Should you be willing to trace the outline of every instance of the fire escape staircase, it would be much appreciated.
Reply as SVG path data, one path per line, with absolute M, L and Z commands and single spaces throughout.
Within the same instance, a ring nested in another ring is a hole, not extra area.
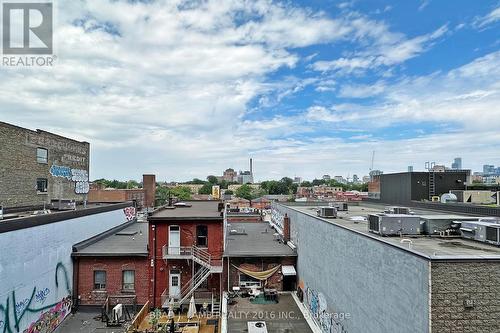
M 165 246 L 163 250 L 163 257 L 165 260 L 172 259 L 189 259 L 197 263 L 200 267 L 188 282 L 181 287 L 180 294 L 172 300 L 174 308 L 179 308 L 183 303 L 189 302 L 190 298 L 193 294 L 212 273 L 222 273 L 222 265 L 217 265 L 217 261 L 215 261 L 211 258 L 211 254 L 207 251 L 196 246 L 176 248 L 173 249 Z M 171 299 L 165 290 L 162 296 L 163 296 L 163 308 L 170 307 Z

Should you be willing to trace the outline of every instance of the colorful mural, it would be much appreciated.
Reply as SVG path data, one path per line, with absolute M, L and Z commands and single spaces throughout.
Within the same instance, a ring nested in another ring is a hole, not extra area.
M 42 313 L 37 321 L 31 324 L 29 328 L 22 333 L 50 333 L 54 331 L 71 311 L 72 301 L 70 296 L 68 296 L 46 312 L 42 312 Z
M 306 304 L 314 321 L 318 324 L 321 329 L 322 333 L 346 333 L 347 331 L 339 318 L 338 320 L 339 315 L 337 314 L 327 312 L 327 303 L 325 298 L 323 294 L 314 290 L 310 288 L 305 288 L 304 299 L 304 304 Z

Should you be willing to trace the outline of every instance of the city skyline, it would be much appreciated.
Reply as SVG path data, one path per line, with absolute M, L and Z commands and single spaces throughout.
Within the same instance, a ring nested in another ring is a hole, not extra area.
M 255 159 L 256 181 L 298 175 L 307 180 L 329 173 L 366 175 L 370 168 L 372 151 L 376 151 L 373 168 L 390 172 L 405 171 L 409 164 L 422 171 L 426 160 L 448 165 L 458 156 L 463 157 L 463 167 L 479 171 L 485 163 L 500 165 L 499 105 L 500 45 L 497 32 L 500 24 L 498 1 L 457 1 L 451 6 L 445 2 L 416 0 L 412 1 L 334 2 L 315 1 L 275 2 L 265 1 L 216 3 L 210 0 L 203 4 L 159 1 L 114 1 L 95 0 L 86 2 L 57 2 L 54 32 L 56 62 L 53 68 L 6 68 L 0 72 L 2 121 L 33 129 L 38 128 L 91 143 L 90 178 L 132 179 L 143 173 L 156 173 L 159 179 L 186 180 L 223 171 L 230 160 L 242 170 L 251 156 Z

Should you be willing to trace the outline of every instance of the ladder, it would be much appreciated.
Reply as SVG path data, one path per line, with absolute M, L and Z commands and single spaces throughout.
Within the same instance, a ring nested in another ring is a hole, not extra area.
M 432 201 L 432 197 L 436 195 L 435 182 L 435 172 L 433 171 L 429 171 L 429 200 Z

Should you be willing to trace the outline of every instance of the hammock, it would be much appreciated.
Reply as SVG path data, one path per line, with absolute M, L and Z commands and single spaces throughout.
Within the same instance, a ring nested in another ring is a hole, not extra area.
M 264 271 L 259 272 L 251 271 L 244 269 L 238 267 L 234 265 L 231 265 L 234 267 L 239 271 L 258 280 L 262 280 L 260 281 L 266 280 L 270 277 L 275 273 L 276 273 L 281 266 L 282 265 L 279 265 L 271 269 Z

